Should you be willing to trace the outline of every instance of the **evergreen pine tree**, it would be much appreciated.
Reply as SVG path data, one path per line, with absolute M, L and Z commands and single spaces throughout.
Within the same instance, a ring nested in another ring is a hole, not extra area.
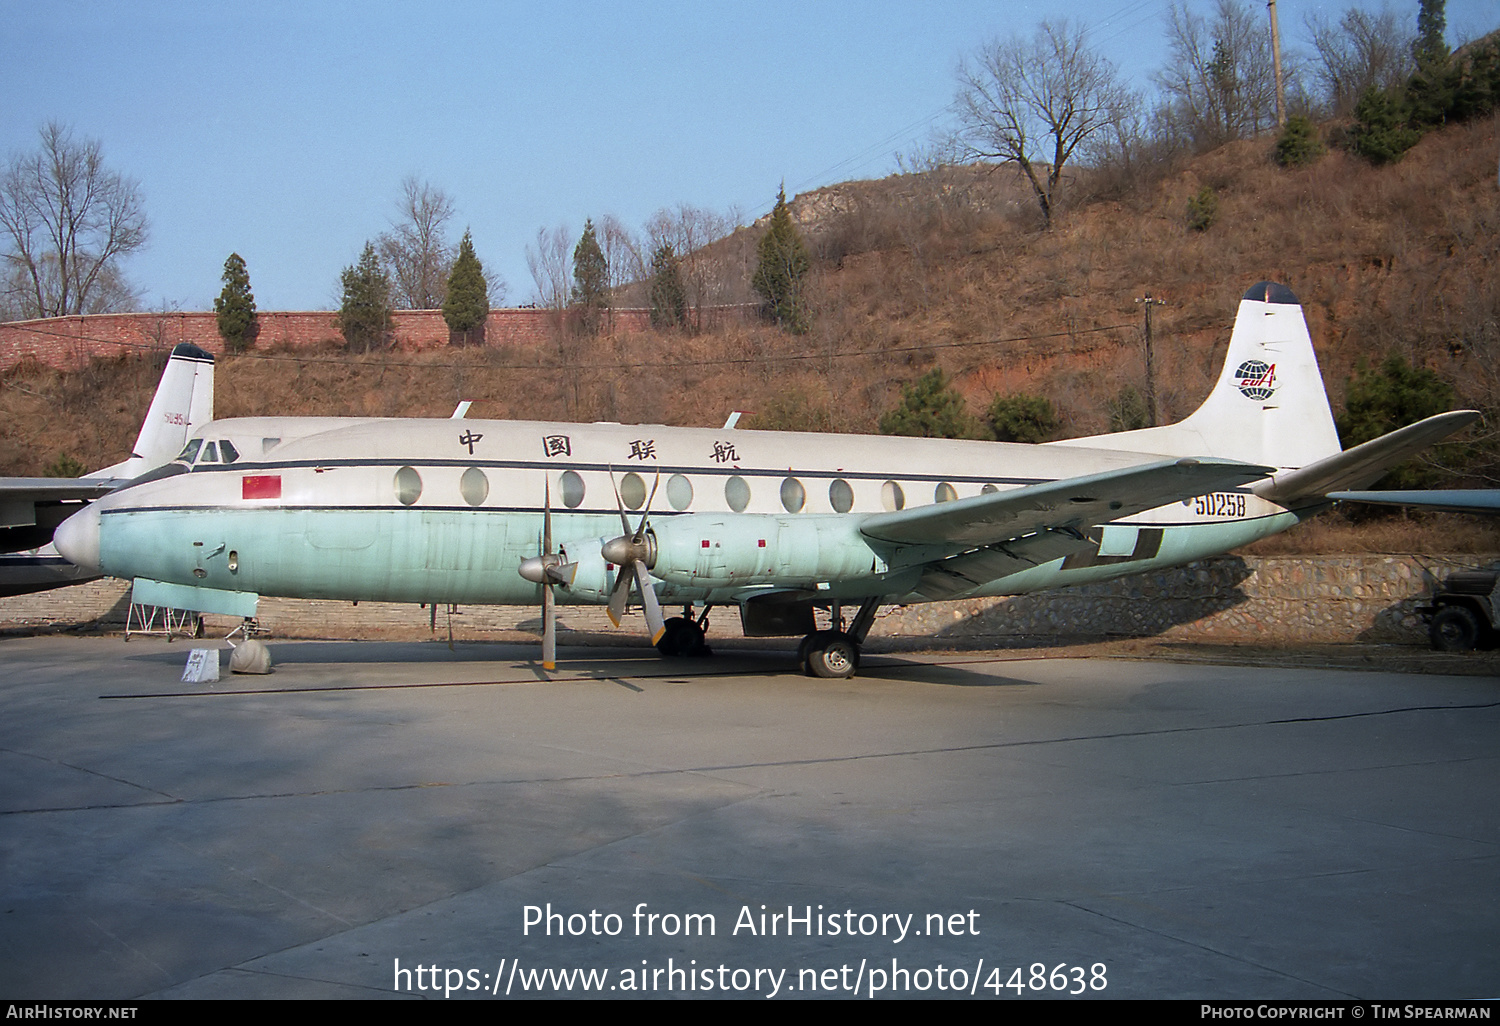
M 336 317 L 336 323 L 350 350 L 356 352 L 370 352 L 387 347 L 395 337 L 390 301 L 390 283 L 381 265 L 372 243 L 367 242 L 359 262 L 353 266 L 345 268 L 341 275 L 343 294 L 341 307 Z
M 650 317 L 653 327 L 664 328 L 680 328 L 686 326 L 686 293 L 681 274 L 680 263 L 670 243 L 662 243 L 653 254 L 651 266 L 650 305 Z
M 1211 186 L 1206 185 L 1194 196 L 1189 198 L 1186 210 L 1188 226 L 1194 231 L 1205 232 L 1215 222 L 1217 214 L 1217 195 Z
M 808 316 L 805 292 L 805 280 L 811 266 L 811 261 L 804 243 L 792 220 L 783 187 L 780 191 L 767 228 L 759 243 L 757 268 L 752 278 L 752 286 L 762 298 L 765 315 L 787 330 L 800 335 L 808 329 Z
M 229 352 L 242 352 L 252 346 L 258 332 L 255 301 L 251 291 L 248 273 L 244 260 L 235 252 L 225 262 L 222 278 L 225 287 L 214 303 L 218 331 Z
M 1454 107 L 1453 116 L 1455 120 L 1465 120 L 1486 115 L 1500 107 L 1500 40 L 1492 39 L 1470 49 L 1462 76 L 1462 81 Z
M 574 276 L 573 303 L 579 309 L 581 330 L 593 335 L 599 331 L 609 306 L 608 277 L 608 264 L 598 243 L 592 221 L 587 219 L 583 234 L 573 253 Z
M 1346 384 L 1345 414 L 1336 421 L 1342 446 L 1347 449 L 1425 418 L 1448 410 L 1453 402 L 1453 388 L 1431 369 L 1414 367 L 1401 356 L 1392 354 L 1376 370 L 1362 363 Z
M 1451 408 L 1454 400 L 1453 388 L 1434 371 L 1413 366 L 1401 356 L 1392 354 L 1375 370 L 1361 362 L 1347 383 L 1344 414 L 1335 420 L 1341 444 L 1347 449 Z M 1411 461 L 1392 469 L 1376 486 L 1383 488 L 1418 488 L 1431 486 L 1434 476 L 1432 470 L 1418 461 Z
M 1405 105 L 1386 91 L 1373 88 L 1366 91 L 1354 109 L 1356 123 L 1350 131 L 1352 146 L 1355 152 L 1376 164 L 1395 162 L 1420 139 L 1422 133 L 1408 124 Z
M 489 311 L 488 288 L 481 261 L 475 256 L 470 233 L 466 230 L 459 247 L 459 251 L 447 280 L 446 294 L 442 305 L 443 317 L 450 330 L 450 342 L 462 344 L 483 343 L 485 325 Z
M 1465 75 L 1463 63 L 1449 56 L 1422 61 L 1407 82 L 1405 95 L 1409 124 L 1419 130 L 1440 126 L 1452 120 L 1460 120 L 1457 111 L 1460 106 Z
M 988 411 L 987 417 L 996 440 L 1004 442 L 1039 443 L 1048 440 L 1060 425 L 1053 405 L 1047 398 L 1027 393 L 1018 393 L 1010 395 L 996 395 Z
M 1419 65 L 1446 60 L 1450 54 L 1444 38 L 1446 29 L 1445 0 L 1420 0 L 1417 24 L 1417 37 L 1412 46 L 1413 56 Z
M 1409 123 L 1418 130 L 1440 125 L 1448 121 L 1458 100 L 1463 76 L 1459 62 L 1454 61 L 1444 38 L 1446 25 L 1445 0 L 1421 0 L 1418 17 L 1418 34 L 1411 47 L 1416 69 L 1407 82 L 1405 98 Z
M 941 368 L 934 368 L 913 384 L 902 388 L 902 400 L 898 407 L 881 417 L 878 429 L 884 434 L 926 437 L 967 438 L 976 436 L 975 427 L 962 396 L 950 386 Z
M 1287 119 L 1286 125 L 1276 144 L 1274 152 L 1276 162 L 1283 167 L 1296 167 L 1314 163 L 1324 152 L 1324 147 L 1318 137 L 1316 129 L 1310 118 L 1304 115 L 1295 115 Z

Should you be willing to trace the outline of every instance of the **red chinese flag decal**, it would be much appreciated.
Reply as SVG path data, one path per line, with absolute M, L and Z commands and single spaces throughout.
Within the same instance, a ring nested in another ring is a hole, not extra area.
M 242 499 L 279 499 L 281 495 L 281 475 L 247 475 L 242 480 Z

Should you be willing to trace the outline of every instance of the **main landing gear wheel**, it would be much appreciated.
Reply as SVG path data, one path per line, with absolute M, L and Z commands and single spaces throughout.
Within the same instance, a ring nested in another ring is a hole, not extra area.
M 661 655 L 667 657 L 692 656 L 705 656 L 712 653 L 705 642 L 705 633 L 697 623 L 685 617 L 671 617 L 664 622 L 664 633 L 656 647 Z
M 812 677 L 842 679 L 852 678 L 859 667 L 859 646 L 850 635 L 840 631 L 817 631 L 804 638 L 799 649 L 799 660 L 806 674 Z

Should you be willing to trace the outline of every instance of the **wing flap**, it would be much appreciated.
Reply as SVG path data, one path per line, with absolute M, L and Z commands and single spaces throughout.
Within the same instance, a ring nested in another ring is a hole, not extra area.
M 1045 531 L 1006 544 L 991 546 L 964 553 L 927 565 L 913 591 L 926 600 L 939 601 L 962 597 L 991 582 L 1091 547 L 1092 543 L 1088 537 L 1075 532 Z
M 1111 521 L 1143 511 L 1213 491 L 1227 490 L 1268 476 L 1275 469 L 1222 459 L 1161 460 L 1119 470 L 1061 480 L 872 516 L 861 522 L 860 530 L 867 538 L 888 543 L 973 548 L 994 545 L 1046 531 L 1068 530 Z

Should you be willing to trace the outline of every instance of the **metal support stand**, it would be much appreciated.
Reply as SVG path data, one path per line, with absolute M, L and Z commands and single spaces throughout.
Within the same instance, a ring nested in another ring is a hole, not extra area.
M 133 634 L 164 637 L 170 642 L 174 636 L 187 637 L 201 637 L 203 632 L 202 615 L 192 611 L 172 609 L 166 607 L 148 606 L 132 603 L 128 608 L 124 639 L 129 640 Z

